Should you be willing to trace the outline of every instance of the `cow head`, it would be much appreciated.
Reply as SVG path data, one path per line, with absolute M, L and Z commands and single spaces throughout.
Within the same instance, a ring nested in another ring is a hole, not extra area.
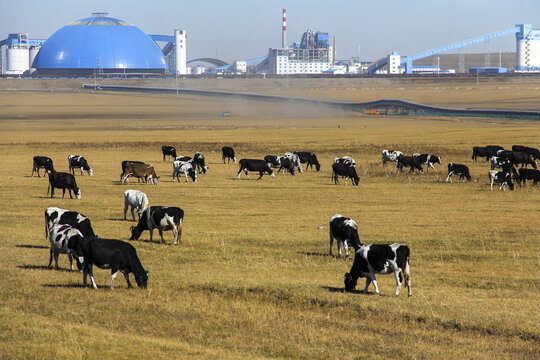
M 193 167 L 188 169 L 188 174 L 191 178 L 193 182 L 197 182 L 197 169 L 196 171 Z
M 78 188 L 77 187 L 76 193 L 76 197 L 77 199 L 81 199 L 81 190 Z
M 131 228 L 130 226 L 131 234 L 132 234 L 129 240 L 138 240 L 142 233 L 142 231 L 137 227 L 132 226 Z
M 145 289 L 147 288 L 148 274 L 150 272 L 146 271 L 143 271 L 143 272 L 136 274 L 134 274 L 134 276 L 138 286 L 141 288 Z
M 90 167 L 88 171 L 87 169 L 88 174 L 91 176 L 93 176 L 93 169 L 91 168 Z
M 354 280 L 350 273 L 346 273 L 344 276 L 345 291 L 349 292 L 355 289 L 357 282 L 357 280 Z
M 274 170 L 273 172 L 272 170 L 270 174 L 271 178 L 275 178 Z
M 236 164 L 237 162 L 237 158 L 235 157 L 233 157 L 233 163 Z

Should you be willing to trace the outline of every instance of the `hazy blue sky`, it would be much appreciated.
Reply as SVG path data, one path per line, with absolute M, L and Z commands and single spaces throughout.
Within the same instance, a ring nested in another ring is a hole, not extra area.
M 228 61 L 253 58 L 266 55 L 269 48 L 281 46 L 281 9 L 287 7 L 288 43 L 300 41 L 302 33 L 308 28 L 329 33 L 330 37 L 336 36 L 338 57 L 342 59 L 360 55 L 362 60 L 374 60 L 396 50 L 403 55 L 414 53 L 512 27 L 516 24 L 527 23 L 533 24 L 533 28 L 540 28 L 540 0 L 365 0 L 319 1 L 289 0 L 285 1 L 243 0 L 169 1 L 159 0 L 0 0 L 0 39 L 6 38 L 8 33 L 20 32 L 29 34 L 30 38 L 47 38 L 63 26 L 75 20 L 91 16 L 91 12 L 108 12 L 110 16 L 124 20 L 140 28 L 148 34 L 172 34 L 175 28 L 186 29 L 188 36 L 187 50 L 188 58 L 201 57 L 217 57 Z M 482 52 L 515 51 L 515 38 L 507 37 L 465 50 Z

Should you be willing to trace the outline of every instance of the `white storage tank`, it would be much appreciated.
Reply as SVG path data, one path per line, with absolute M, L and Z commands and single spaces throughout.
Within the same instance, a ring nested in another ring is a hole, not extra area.
M 7 52 L 7 59 L 6 74 L 22 74 L 29 69 L 29 50 L 27 46 L 20 46 L 17 45 L 8 47 Z
M 532 70 L 532 68 L 540 68 L 540 30 L 533 30 L 531 24 L 525 24 L 523 25 L 518 25 L 521 31 L 516 34 L 516 70 Z
M 29 67 L 31 70 L 35 70 L 36 69 L 32 67 L 33 62 L 39 51 L 41 47 L 42 46 L 31 46 L 29 49 Z

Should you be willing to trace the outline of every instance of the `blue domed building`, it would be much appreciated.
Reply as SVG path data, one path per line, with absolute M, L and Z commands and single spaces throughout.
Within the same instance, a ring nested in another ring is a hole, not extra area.
M 43 44 L 36 57 L 33 64 L 38 76 L 89 76 L 97 73 L 101 74 L 120 73 L 163 74 L 167 72 L 169 68 L 166 58 L 157 44 L 146 34 L 138 28 L 122 20 L 108 17 L 106 13 L 94 13 L 92 17 L 79 20 L 63 27 L 57 31 Z

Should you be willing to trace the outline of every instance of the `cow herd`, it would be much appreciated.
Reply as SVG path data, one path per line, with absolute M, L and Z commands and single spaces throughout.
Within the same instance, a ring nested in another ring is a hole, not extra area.
M 97 288 L 93 275 L 93 265 L 106 269 L 111 269 L 111 288 L 114 288 L 114 280 L 119 270 L 123 274 L 130 288 L 129 272 L 133 274 L 139 287 L 146 288 L 149 274 L 142 266 L 134 247 L 128 242 L 98 237 L 94 232 L 89 219 L 83 214 L 51 206 L 45 212 L 45 228 L 51 244 L 49 266 L 54 262 L 57 270 L 59 253 L 68 254 L 71 270 L 75 259 L 78 269 L 83 271 L 83 285 L 86 286 L 89 275 L 93 286 Z M 359 238 L 357 223 L 352 219 L 336 214 L 330 218 L 329 226 L 330 246 L 329 252 L 332 256 L 333 239 L 337 241 L 338 256 L 342 255 L 342 246 L 348 258 L 350 247 L 354 249 L 355 257 L 351 270 L 344 277 L 345 291 L 353 291 L 359 277 L 366 277 L 365 293 L 372 282 L 378 295 L 379 289 L 374 275 L 393 273 L 396 281 L 395 296 L 399 294 L 401 286 L 404 282 L 411 297 L 409 264 L 410 250 L 406 245 L 396 243 L 362 245 Z M 488 175 L 491 191 L 495 183 L 501 184 L 499 189 L 514 189 L 513 180 L 521 184 L 531 179 L 535 185 L 540 181 L 540 173 L 535 162 L 540 158 L 539 150 L 530 147 L 514 145 L 511 150 L 504 150 L 501 146 L 473 147 L 472 161 L 477 161 L 478 157 L 485 158 L 491 165 Z M 152 242 L 154 228 L 158 230 L 162 243 L 166 243 L 162 231 L 173 231 L 173 245 L 177 245 L 181 240 L 184 212 L 180 207 L 151 206 L 146 194 L 138 190 L 126 190 L 124 194 L 124 221 L 130 208 L 135 225 L 130 228 L 130 240 L 138 240 L 143 232 L 148 230 Z M 302 173 L 306 168 L 320 170 L 321 166 L 315 154 L 310 152 L 287 152 L 282 156 L 268 155 L 261 159 L 239 159 L 238 179 L 243 171 L 249 180 L 249 172 L 259 173 L 259 180 L 266 174 L 274 178 L 274 169 L 295 175 L 295 171 Z M 75 181 L 75 168 L 92 176 L 94 171 L 83 156 L 69 155 L 68 159 L 69 173 L 55 171 L 52 160 L 43 156 L 34 156 L 33 161 L 32 177 L 42 169 L 49 175 L 49 187 L 47 191 L 54 198 L 54 189 L 63 189 L 63 198 L 66 190 L 80 199 L 82 194 Z M 168 156 L 173 159 L 172 178 L 179 181 L 180 175 L 184 175 L 186 181 L 197 182 L 197 175 L 208 171 L 204 155 L 197 151 L 193 157 L 178 156 L 173 146 L 162 146 L 163 162 Z M 441 156 L 417 153 L 407 156 L 400 151 L 384 149 L 382 153 L 382 163 L 395 162 L 398 173 L 405 167 L 410 168 L 409 172 L 424 172 L 423 165 L 435 170 L 434 164 L 441 164 Z M 159 179 L 153 166 L 142 161 L 122 161 L 121 184 L 129 183 L 129 178 L 136 178 L 155 185 Z M 353 185 L 359 185 L 355 159 L 349 156 L 334 158 L 332 165 L 332 181 L 339 185 L 339 178 L 345 178 L 345 184 L 350 179 Z M 446 180 L 452 182 L 452 175 L 459 176 L 459 180 L 472 180 L 467 166 L 449 162 Z M 222 151 L 222 163 L 237 162 L 235 151 L 231 146 L 223 146 Z M 520 165 L 519 173 L 514 167 Z M 528 164 L 534 169 L 527 169 Z M 135 210 L 138 216 L 136 221 Z

